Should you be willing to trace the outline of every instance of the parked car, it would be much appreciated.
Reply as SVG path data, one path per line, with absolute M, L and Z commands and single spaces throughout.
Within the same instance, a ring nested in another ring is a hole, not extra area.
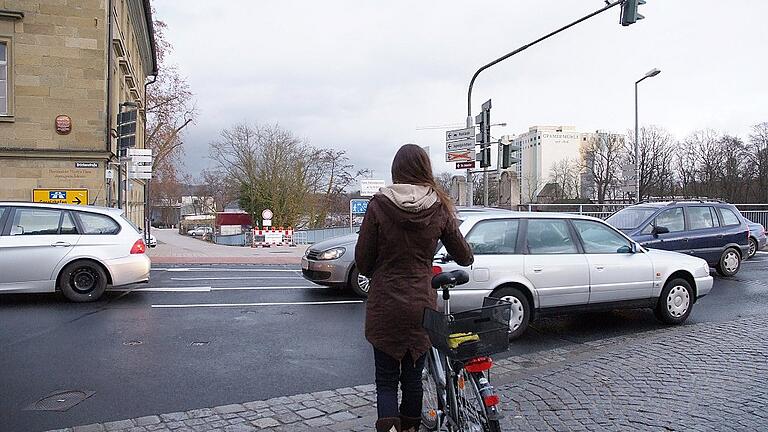
M 201 226 L 187 231 L 188 235 L 193 237 L 198 236 L 203 236 L 212 234 L 213 231 L 211 227 L 205 226 Z
M 149 235 L 148 242 L 147 246 L 148 246 L 151 248 L 153 248 L 157 246 L 157 241 L 154 235 L 150 233 Z
M 476 256 L 469 270 L 470 281 L 453 289 L 451 296 L 452 310 L 459 311 L 481 307 L 484 297 L 489 296 L 510 301 L 513 305 L 510 323 L 510 339 L 522 335 L 531 321 L 540 316 L 576 311 L 628 308 L 652 308 L 658 319 L 666 323 L 679 324 L 686 321 L 696 300 L 710 292 L 713 282 L 708 264 L 702 259 L 674 252 L 645 248 L 602 220 L 586 216 L 543 212 L 523 213 L 511 212 L 507 214 L 478 214 L 467 216 L 459 227 Z M 434 272 L 451 271 L 460 268 L 441 248 L 437 253 Z
M 748 258 L 752 258 L 758 251 L 764 249 L 768 243 L 768 234 L 765 228 L 762 224 L 756 223 L 748 219 L 746 219 L 749 227 L 750 233 L 749 247 Z
M 149 281 L 150 261 L 145 254 L 146 247 L 141 234 L 122 215 L 122 210 L 97 207 L 53 204 L 0 202 L 0 292 L 48 292 L 61 291 L 65 297 L 74 302 L 94 301 L 101 297 L 108 285 L 116 286 Z
M 697 201 L 675 202 L 644 203 L 625 208 L 610 216 L 606 221 L 623 232 L 642 245 L 649 248 L 676 251 L 704 259 L 723 276 L 733 276 L 739 271 L 742 259 L 749 255 L 749 229 L 746 220 L 733 205 L 721 202 Z
M 367 296 L 369 285 L 368 278 L 359 274 L 354 264 L 354 252 L 357 240 L 357 234 L 351 234 L 346 236 L 338 237 L 316 243 L 307 249 L 301 263 L 303 278 L 320 285 L 347 288 L 357 295 L 363 297 Z M 480 207 L 461 207 L 457 209 L 459 220 L 471 214 L 490 213 L 498 213 L 509 214 L 510 210 Z

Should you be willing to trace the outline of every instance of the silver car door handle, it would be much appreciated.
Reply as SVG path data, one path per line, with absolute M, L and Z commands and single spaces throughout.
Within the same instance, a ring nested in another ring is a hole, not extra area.
M 61 242 L 56 242 L 51 245 L 51 246 L 56 247 L 70 247 L 71 245 L 70 243 L 59 241 Z
M 534 265 L 533 270 L 535 273 L 539 273 L 543 271 L 543 267 L 541 266 L 535 266 Z
M 601 265 L 597 265 L 595 270 L 602 271 L 605 269 L 605 266 Z

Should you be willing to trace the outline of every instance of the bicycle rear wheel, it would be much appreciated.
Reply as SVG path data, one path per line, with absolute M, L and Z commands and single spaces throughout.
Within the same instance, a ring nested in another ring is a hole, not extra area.
M 422 428 L 431 431 L 437 431 L 441 419 L 440 417 L 445 408 L 445 393 L 441 383 L 445 382 L 444 376 L 440 375 L 440 370 L 443 370 L 435 365 L 439 358 L 436 358 L 434 350 L 430 350 L 427 354 L 424 370 L 422 372 L 423 402 L 422 400 Z
M 486 408 L 479 390 L 480 387 L 478 381 L 483 375 L 482 373 L 472 373 L 462 370 L 456 383 L 459 420 L 460 427 L 462 431 L 471 432 L 501 432 L 499 421 L 495 419 L 489 419 Z

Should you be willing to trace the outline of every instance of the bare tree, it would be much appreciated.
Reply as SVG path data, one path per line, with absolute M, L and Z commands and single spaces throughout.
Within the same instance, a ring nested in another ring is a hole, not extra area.
M 618 134 L 602 133 L 598 132 L 590 137 L 591 138 L 582 144 L 580 151 L 583 168 L 594 188 L 594 192 L 597 198 L 598 203 L 604 203 L 607 197 L 612 193 L 612 189 L 616 187 L 621 160 L 625 159 L 624 152 L 624 137 Z
M 640 171 L 640 188 L 639 195 L 641 200 L 653 197 L 661 197 L 673 195 L 672 156 L 674 152 L 674 140 L 671 134 L 664 129 L 656 126 L 644 126 L 639 129 Z M 625 149 L 626 163 L 635 165 L 634 131 L 627 131 L 630 138 L 626 142 Z
M 235 181 L 228 176 L 222 170 L 203 170 L 201 173 L 201 180 L 198 189 L 198 195 L 211 199 L 214 211 L 223 211 L 225 206 L 231 201 L 237 198 L 238 192 L 238 188 Z
M 575 160 L 570 158 L 565 158 L 553 163 L 550 169 L 550 182 L 557 185 L 554 199 L 561 200 L 575 199 L 579 198 L 579 188 L 581 164 Z
M 308 172 L 307 180 L 310 186 L 311 196 L 307 197 L 312 211 L 307 214 L 311 227 L 324 227 L 327 216 L 332 212 L 338 210 L 340 197 L 345 196 L 346 189 L 354 184 L 358 178 L 368 174 L 368 170 L 353 171 L 354 167 L 349 161 L 345 150 L 323 149 L 313 149 L 311 157 L 313 161 L 312 165 Z
M 748 159 L 753 168 L 756 179 L 755 183 L 756 189 L 754 196 L 758 202 L 768 203 L 768 122 L 763 122 L 753 126 L 752 131 L 749 136 L 748 153 Z
M 436 175 L 435 174 L 435 179 L 438 185 L 442 187 L 445 192 L 450 195 L 451 193 L 451 185 L 453 177 L 453 174 L 446 172 L 442 172 Z

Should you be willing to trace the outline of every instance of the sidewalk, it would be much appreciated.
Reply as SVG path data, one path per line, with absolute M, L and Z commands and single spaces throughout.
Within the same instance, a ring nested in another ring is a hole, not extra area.
M 500 360 L 494 368 L 493 382 L 501 395 L 504 415 L 502 431 L 584 431 L 588 430 L 629 431 L 647 430 L 680 431 L 764 430 L 768 428 L 768 337 L 768 316 L 756 316 L 723 323 L 703 323 L 586 343 L 567 349 L 558 349 Z M 372 431 L 375 418 L 375 393 L 373 385 L 360 386 L 230 405 L 61 429 L 68 432 L 116 431 L 220 431 L 232 432 L 257 431 Z
M 204 241 L 197 238 L 181 235 L 174 229 L 153 229 L 152 233 L 158 241 L 158 246 L 148 249 L 148 254 L 154 264 L 299 264 L 307 246 L 279 246 L 267 248 L 257 248 L 219 245 Z

